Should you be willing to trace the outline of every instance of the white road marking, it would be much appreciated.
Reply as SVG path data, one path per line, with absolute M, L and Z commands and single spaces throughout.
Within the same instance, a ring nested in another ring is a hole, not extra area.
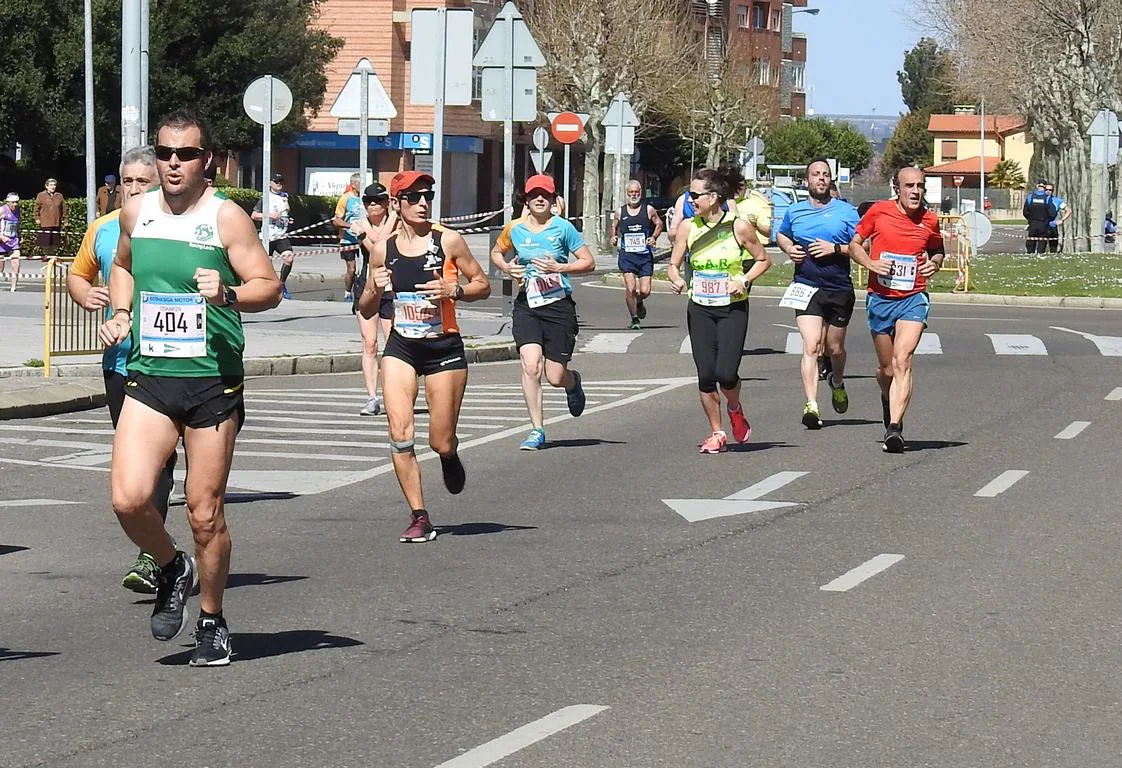
M 1060 439 L 1069 440 L 1075 438 L 1092 423 L 1088 421 L 1075 421 L 1055 435 L 1055 439 Z
M 605 706 L 593 705 L 575 705 L 562 708 L 546 716 L 525 725 L 440 764 L 435 768 L 484 768 L 544 739 L 609 709 Z
M 1063 327 L 1051 326 L 1050 329 L 1069 333 L 1080 336 L 1092 342 L 1098 349 L 1101 355 L 1109 357 L 1122 357 L 1122 337 L 1110 336 L 1099 336 L 1084 332 Z
M 939 355 L 943 354 L 940 336 L 936 333 L 924 333 L 916 349 L 915 354 L 920 355 Z
M 1007 470 L 988 483 L 975 493 L 974 496 L 990 498 L 995 497 L 1007 490 L 1018 481 L 1030 473 L 1024 470 Z
M 1104 399 L 1108 401 L 1117 401 L 1122 400 L 1122 387 L 1117 387 L 1112 390 Z
M 76 505 L 83 504 L 86 502 L 51 499 L 18 499 L 14 500 L 0 500 L 0 507 L 27 507 L 46 506 L 69 505 Z
M 776 327 L 793 330 L 798 331 L 798 327 L 793 325 L 777 323 L 772 324 Z
M 820 587 L 820 591 L 843 592 L 848 591 L 875 575 L 887 569 L 898 562 L 904 559 L 905 555 L 893 554 L 880 554 L 839 577 Z
M 679 352 L 681 354 L 692 354 L 692 346 L 691 337 L 687 334 L 683 340 L 680 345 Z
M 1048 355 L 1044 342 L 1036 336 L 1025 334 L 987 334 L 997 355 L 1028 356 L 1044 356 Z
M 799 471 L 788 471 L 776 473 L 751 486 L 722 499 L 661 499 L 664 503 L 688 522 L 693 523 L 723 517 L 727 517 L 798 506 L 796 502 L 768 501 L 759 501 L 760 497 L 779 489 L 808 473 Z
M 788 332 L 785 345 L 785 354 L 791 354 L 802 355 L 803 351 L 803 346 L 801 334 L 797 332 Z
M 36 425 L 33 429 L 37 432 L 57 434 L 114 435 L 113 429 L 104 429 L 100 430 L 80 428 L 58 427 Z M 22 426 L 0 425 L 0 431 L 4 431 L 27 432 L 30 427 Z M 105 424 L 109 422 L 105 421 L 97 421 L 89 423 L 96 423 Z
M 804 471 L 785 471 L 776 473 L 753 485 L 725 498 L 731 500 L 754 500 L 773 492 L 808 474 Z
M 580 351 L 586 353 L 598 353 L 619 354 L 626 353 L 631 343 L 643 333 L 596 333 L 581 347 Z

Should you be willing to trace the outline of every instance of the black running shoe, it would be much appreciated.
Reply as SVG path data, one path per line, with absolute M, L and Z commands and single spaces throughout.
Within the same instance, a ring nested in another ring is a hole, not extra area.
M 883 447 L 883 451 L 891 453 L 903 453 L 906 446 L 902 433 L 902 427 L 897 424 L 890 424 L 886 432 Z
M 574 387 L 566 392 L 568 410 L 573 417 L 578 417 L 584 412 L 586 401 L 586 397 L 582 385 L 582 381 L 581 374 L 575 370 L 571 372 L 574 380 Z
M 461 493 L 466 483 L 466 474 L 462 462 L 457 454 L 453 454 L 447 457 L 441 456 L 440 459 L 444 484 L 449 492 L 455 495 Z
M 637 316 L 639 320 L 645 319 L 647 315 L 647 311 L 644 304 L 643 300 L 638 300 L 637 305 Z
M 225 666 L 230 664 L 232 653 L 229 631 L 224 619 L 207 617 L 198 619 L 195 631 L 195 649 L 189 662 L 190 666 Z
M 169 641 L 178 636 L 188 624 L 190 617 L 186 609 L 186 601 L 195 583 L 196 564 L 193 557 L 181 551 L 177 551 L 175 559 L 168 569 L 161 569 L 157 581 L 156 599 L 150 622 L 153 638 L 162 641 Z

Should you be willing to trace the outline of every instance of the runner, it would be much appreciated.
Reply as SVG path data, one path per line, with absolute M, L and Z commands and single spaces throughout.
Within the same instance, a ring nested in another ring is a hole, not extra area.
M 15 292 L 19 276 L 21 254 L 20 249 L 20 224 L 19 197 L 17 193 L 11 192 L 6 195 L 5 203 L 0 209 L 0 273 L 1 275 L 6 261 L 11 268 L 10 284 L 10 292 Z
M 110 278 L 111 319 L 98 332 L 107 347 L 132 337 L 125 396 L 112 447 L 111 484 L 113 509 L 129 538 L 160 565 L 150 631 L 157 640 L 168 641 L 179 635 L 190 620 L 185 605 L 197 571 L 201 587 L 200 611 L 191 666 L 228 665 L 231 655 L 229 631 L 222 613 L 223 593 L 229 571 L 231 540 L 225 521 L 223 503 L 237 433 L 244 420 L 244 336 L 240 313 L 268 310 L 280 302 L 280 284 L 247 213 L 204 183 L 203 170 L 212 157 L 206 124 L 189 110 L 175 110 L 158 125 L 155 150 L 160 188 L 129 199 L 120 214 L 120 239 Z M 176 548 L 152 502 L 160 472 L 183 437 L 187 474 L 184 486 L 188 519 L 193 533 L 196 558 Z
M 848 249 L 859 221 L 856 209 L 831 194 L 831 169 L 825 158 L 810 162 L 806 170 L 809 198 L 788 208 L 777 234 L 778 247 L 795 263 L 794 278 L 779 305 L 794 308 L 797 325 L 803 342 L 801 377 L 806 399 L 803 409 L 802 424 L 809 429 L 820 429 L 823 425 L 817 400 L 820 359 L 825 352 L 831 362 L 831 372 L 827 378 L 835 413 L 844 414 L 850 403 L 843 383 L 846 358 L 845 339 L 855 302 Z
M 710 434 L 699 446 L 701 453 L 717 453 L 727 450 L 727 436 L 723 430 L 720 412 L 721 392 L 725 397 L 734 439 L 741 444 L 750 438 L 751 430 L 740 400 L 741 383 L 738 371 L 746 337 L 748 320 L 748 296 L 752 282 L 769 269 L 771 263 L 752 223 L 723 209 L 733 192 L 733 184 L 727 176 L 714 169 L 701 169 L 694 174 L 687 193 L 698 214 L 679 228 L 667 272 L 674 291 L 679 294 L 688 288 L 679 272 L 688 251 L 693 270 L 687 312 L 687 321 L 695 365 L 697 370 L 701 405 L 709 422 Z M 745 265 L 750 262 L 751 266 L 746 273 Z
M 424 377 L 428 415 L 428 446 L 440 457 L 444 485 L 452 495 L 461 493 L 467 479 L 458 452 L 457 424 L 468 376 L 465 350 L 456 319 L 455 302 L 483 300 L 490 295 L 490 284 L 461 235 L 429 221 L 430 205 L 434 197 L 434 177 L 416 170 L 397 173 L 391 181 L 390 192 L 399 221 L 397 230 L 371 248 L 370 276 L 358 306 L 363 317 L 371 321 L 378 312 L 384 292 L 393 292 L 394 321 L 382 358 L 383 387 L 393 466 L 400 486 L 411 511 L 411 523 L 398 539 L 403 543 L 425 543 L 437 537 L 424 502 L 419 464 L 415 452 L 415 411 L 419 377 Z M 466 284 L 459 283 L 460 275 L 468 279 Z
M 635 330 L 640 328 L 640 321 L 646 318 L 645 299 L 650 295 L 654 261 L 653 247 L 663 229 L 663 224 L 655 208 L 642 200 L 642 185 L 636 180 L 630 180 L 626 186 L 627 203 L 613 216 L 611 242 L 619 248 L 618 267 L 623 276 L 625 291 L 625 302 L 631 319 L 630 328 Z
M 280 275 L 282 299 L 292 299 L 286 287 L 286 281 L 293 268 L 294 252 L 288 234 L 291 218 L 289 195 L 284 189 L 284 176 L 275 172 L 270 179 L 269 250 L 269 257 L 279 256 L 282 262 Z M 263 199 L 258 199 L 251 216 L 255 222 L 261 222 L 264 227 L 262 209 Z
M 359 192 L 362 176 L 358 173 L 353 173 L 350 178 L 347 188 L 337 201 L 333 223 L 340 231 L 340 256 L 345 263 L 345 288 L 344 301 L 353 301 L 353 288 L 356 272 L 356 260 L 358 252 L 358 238 L 351 230 L 351 225 L 363 217 L 363 208 Z
M 388 340 L 392 327 L 394 313 L 392 293 L 388 292 L 383 293 L 376 317 L 366 318 L 359 311 L 359 302 L 367 284 L 371 251 L 374 245 L 387 239 L 397 227 L 398 215 L 396 211 L 391 210 L 388 191 L 381 183 L 374 183 L 365 188 L 362 199 L 367 215 L 351 226 L 355 230 L 362 246 L 354 286 L 355 300 L 351 309 L 356 315 L 363 343 L 362 360 L 363 377 L 369 399 L 360 411 L 360 415 L 380 415 L 383 411 L 383 401 L 377 396 L 379 379 L 378 346 L 378 334 L 380 329 L 383 340 Z
M 76 258 L 69 271 L 67 285 L 69 294 L 75 302 L 91 312 L 105 310 L 109 305 L 109 278 L 120 235 L 119 219 L 121 211 L 120 206 L 93 222 L 83 237 Z M 120 171 L 122 180 L 118 192 L 122 203 L 158 186 L 155 152 L 151 146 L 142 146 L 126 151 L 122 157 Z M 103 376 L 112 425 L 116 428 L 124 402 L 127 377 L 126 365 L 132 341 L 127 336 L 121 343 L 107 348 L 103 356 Z M 156 592 L 159 567 L 152 555 L 142 550 L 122 581 L 122 586 L 136 592 L 148 594 Z M 173 477 L 177 454 L 173 451 L 160 473 L 152 501 L 165 523 L 174 482 Z M 101 286 L 93 285 L 100 280 Z
M 886 452 L 901 453 L 906 448 L 902 433 L 903 419 L 913 391 L 913 356 L 927 325 L 929 300 L 926 290 L 927 279 L 941 268 L 945 255 L 937 215 L 925 206 L 924 172 L 918 168 L 906 167 L 895 173 L 894 186 L 898 199 L 876 202 L 862 218 L 849 247 L 851 258 L 869 271 L 867 306 L 868 323 L 878 358 L 877 380 L 882 392 L 882 414 L 886 429 L 883 448 Z M 871 257 L 862 243 L 872 237 Z
M 547 175 L 534 175 L 524 184 L 530 216 L 515 220 L 506 225 L 490 255 L 495 266 L 519 282 L 520 289 L 512 310 L 513 334 L 522 365 L 521 386 L 533 429 L 520 445 L 520 450 L 539 450 L 545 443 L 543 394 L 541 380 L 543 372 L 551 386 L 565 388 L 569 413 L 576 418 L 583 413 L 586 399 L 579 372 L 569 368 L 578 332 L 578 324 L 569 276 L 589 273 L 595 271 L 595 261 L 590 250 L 571 223 L 550 213 L 556 192 L 553 178 Z M 508 261 L 507 256 L 513 251 L 516 259 Z

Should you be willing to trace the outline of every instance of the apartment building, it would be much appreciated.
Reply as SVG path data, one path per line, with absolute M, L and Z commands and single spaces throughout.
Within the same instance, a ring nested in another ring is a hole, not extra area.
M 800 117 L 806 114 L 807 105 L 805 79 L 805 68 L 807 57 L 807 39 L 805 33 L 794 32 L 792 21 L 795 12 L 817 12 L 807 8 L 808 0 L 728 0 L 729 28 L 727 55 L 740 59 L 750 65 L 753 78 L 762 86 L 772 89 L 777 96 L 779 112 L 783 116 Z

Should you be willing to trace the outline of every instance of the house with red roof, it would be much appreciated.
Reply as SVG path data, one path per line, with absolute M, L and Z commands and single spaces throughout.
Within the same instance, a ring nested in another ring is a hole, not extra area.
M 961 187 L 978 189 L 983 162 L 986 174 L 992 173 L 1000 161 L 1009 160 L 1017 162 L 1027 181 L 1034 149 L 1025 118 L 1017 115 L 986 115 L 984 119 L 974 111 L 973 107 L 956 109 L 956 114 L 934 114 L 930 116 L 928 129 L 933 141 L 933 165 L 924 169 L 926 174 L 943 177 L 944 188 L 954 187 L 954 177 L 963 177 Z

